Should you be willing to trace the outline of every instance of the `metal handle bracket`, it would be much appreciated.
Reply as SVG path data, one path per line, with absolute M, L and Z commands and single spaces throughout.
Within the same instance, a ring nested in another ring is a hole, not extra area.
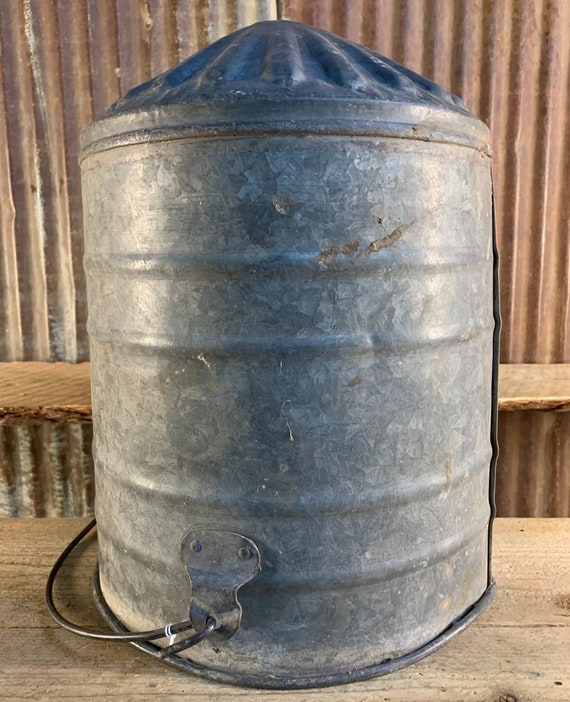
M 245 584 L 254 578 L 261 568 L 261 556 L 258 548 L 252 540 L 242 535 L 229 531 L 214 529 L 193 529 L 184 535 L 181 546 L 181 558 L 187 570 L 192 586 L 192 597 L 189 609 L 189 617 L 197 631 L 201 631 L 206 625 L 209 617 L 215 619 L 216 623 L 212 638 L 230 639 L 237 631 L 241 623 L 242 608 L 238 600 L 238 591 Z

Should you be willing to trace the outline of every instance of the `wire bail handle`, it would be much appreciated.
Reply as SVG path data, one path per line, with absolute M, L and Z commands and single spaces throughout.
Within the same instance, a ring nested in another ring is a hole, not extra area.
M 214 529 L 191 530 L 182 538 L 181 557 L 192 584 L 192 597 L 189 607 L 189 619 L 151 630 L 132 632 L 101 631 L 81 626 L 65 618 L 56 607 L 53 596 L 54 584 L 58 574 L 70 554 L 96 525 L 94 518 L 68 545 L 57 559 L 47 579 L 45 596 L 48 611 L 56 623 L 75 634 L 88 638 L 110 641 L 142 642 L 168 638 L 168 646 L 157 648 L 156 655 L 163 659 L 196 645 L 207 638 L 228 639 L 236 633 L 241 623 L 242 609 L 237 597 L 238 590 L 261 570 L 261 558 L 259 550 L 253 541 L 237 533 Z M 192 630 L 192 634 L 176 641 L 176 636 Z M 94 576 L 98 581 L 99 575 L 97 564 Z

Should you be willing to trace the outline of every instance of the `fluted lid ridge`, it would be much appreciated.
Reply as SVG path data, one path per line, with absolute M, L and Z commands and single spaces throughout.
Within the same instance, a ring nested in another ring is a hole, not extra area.
M 286 99 L 343 99 L 368 101 L 373 100 L 427 105 L 463 113 L 467 111 L 461 100 L 431 81 L 365 47 L 356 44 L 315 27 L 284 20 L 259 22 L 224 37 L 189 58 L 174 68 L 131 90 L 111 108 L 110 115 L 162 105 L 178 105 L 194 102 L 273 98 Z
M 429 80 L 363 46 L 358 45 L 318 28 L 285 20 L 261 22 L 236 31 L 205 48 L 177 66 L 131 90 L 82 133 L 82 159 L 89 153 L 128 144 L 187 137 L 286 134 L 385 136 L 466 145 L 490 154 L 487 126 L 468 112 L 460 99 Z

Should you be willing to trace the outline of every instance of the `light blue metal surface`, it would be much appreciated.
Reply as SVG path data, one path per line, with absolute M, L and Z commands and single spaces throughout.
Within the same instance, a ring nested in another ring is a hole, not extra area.
M 413 652 L 436 638 L 483 596 L 491 580 L 488 572 L 494 315 L 490 166 L 485 127 L 444 91 L 365 49 L 302 25 L 275 21 L 239 31 L 129 96 L 84 134 L 83 180 L 90 324 L 101 586 L 107 605 L 128 628 L 146 629 L 187 616 L 191 591 L 179 554 L 181 538 L 191 529 L 214 528 L 245 534 L 261 549 L 262 571 L 239 592 L 244 615 L 236 636 L 222 643 L 203 642 L 186 655 L 205 673 L 217 671 L 239 682 L 247 676 L 302 686 L 304 678 L 348 680 L 363 669 Z

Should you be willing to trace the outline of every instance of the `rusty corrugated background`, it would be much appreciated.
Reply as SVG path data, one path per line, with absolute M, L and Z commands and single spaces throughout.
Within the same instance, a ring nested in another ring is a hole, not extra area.
M 93 466 L 91 455 L 92 426 L 85 423 L 46 423 L 16 426 L 0 425 L 0 517 L 57 517 L 86 516 L 92 514 L 94 497 Z
M 99 115 L 125 90 L 172 65 L 227 32 L 258 20 L 280 16 L 311 23 L 365 44 L 431 78 L 462 97 L 469 108 L 491 126 L 494 151 L 498 235 L 501 254 L 501 297 L 503 317 L 502 362 L 570 362 L 570 284 L 569 275 L 570 201 L 568 187 L 570 168 L 570 3 L 566 0 L 167 0 L 1 0 L 0 11 L 0 283 L 0 360 L 86 360 L 88 356 L 81 223 L 82 219 L 77 158 L 79 131 L 94 117 Z M 552 490 L 569 490 L 570 454 L 566 416 L 531 412 L 501 416 L 501 451 L 498 502 L 502 514 L 570 514 L 568 495 L 551 497 Z M 47 443 L 44 449 L 11 453 L 21 470 L 31 473 L 19 482 L 25 486 L 52 479 L 45 462 L 60 449 L 64 429 L 3 428 L 3 446 L 37 446 L 40 434 Z M 0 500 L 18 494 L 4 482 L 0 487 Z M 40 505 L 14 509 L 23 513 L 43 513 Z M 80 483 L 68 490 L 80 494 Z M 88 452 L 79 461 L 88 466 Z
M 502 448 L 502 455 L 497 472 L 497 504 L 499 516 L 556 517 L 570 517 L 570 472 L 568 463 L 570 455 L 570 412 L 536 411 L 503 412 L 499 425 L 499 442 Z

